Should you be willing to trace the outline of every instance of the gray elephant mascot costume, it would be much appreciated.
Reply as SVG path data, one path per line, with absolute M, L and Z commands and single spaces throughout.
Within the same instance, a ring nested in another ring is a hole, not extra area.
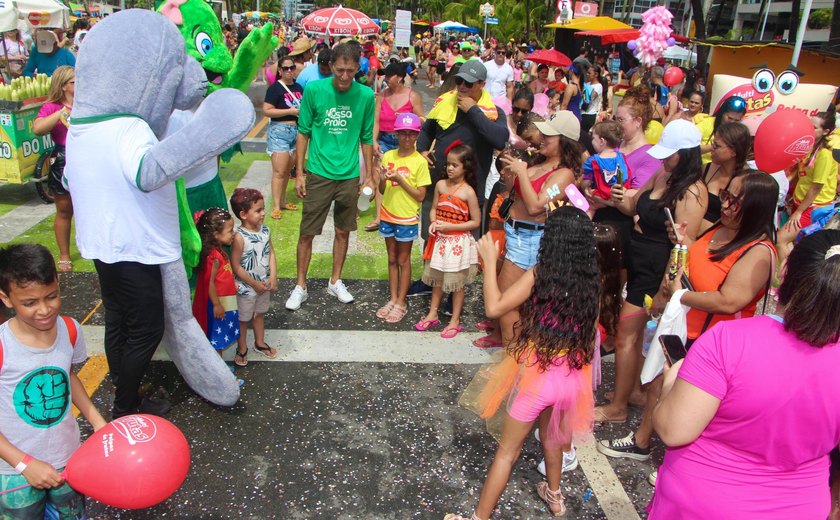
M 143 10 L 128 10 L 109 16 L 89 32 L 77 61 L 74 107 L 67 141 L 66 180 L 73 197 L 77 244 L 83 257 L 95 260 L 105 311 L 105 349 L 115 390 L 113 417 L 136 413 L 165 413 L 169 403 L 141 398 L 138 394 L 141 380 L 161 339 L 188 385 L 201 396 L 217 405 L 232 406 L 240 398 L 237 382 L 192 315 L 190 297 L 181 251 L 175 181 L 194 165 L 217 155 L 242 139 L 253 125 L 255 116 L 250 100 L 236 89 L 221 89 L 206 97 L 207 79 L 202 67 L 186 53 L 183 38 L 174 24 L 159 14 Z M 196 109 L 194 117 L 174 134 L 165 133 L 172 111 Z

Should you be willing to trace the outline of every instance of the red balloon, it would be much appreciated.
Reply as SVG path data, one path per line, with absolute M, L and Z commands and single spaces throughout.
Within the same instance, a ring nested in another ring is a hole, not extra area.
M 756 131 L 754 143 L 755 158 L 758 168 L 769 173 L 773 173 L 786 169 L 803 157 L 810 153 L 815 141 L 814 130 L 812 122 L 806 114 L 794 109 L 778 109 L 765 118 Z
M 672 87 L 681 83 L 684 79 L 684 74 L 681 68 L 677 67 L 670 67 L 665 73 L 663 78 L 665 86 Z
M 66 480 L 74 490 L 113 507 L 128 509 L 137 509 L 150 507 L 167 499 L 179 488 L 185 479 L 190 465 L 190 451 L 188 442 L 180 430 L 172 423 L 159 417 L 147 415 L 130 415 L 115 420 L 91 435 L 72 456 L 65 469 Z

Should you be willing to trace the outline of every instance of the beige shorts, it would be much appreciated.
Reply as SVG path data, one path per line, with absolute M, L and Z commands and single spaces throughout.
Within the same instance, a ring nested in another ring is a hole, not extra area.
M 270 307 L 270 291 L 266 291 L 261 294 L 253 296 L 247 296 L 237 295 L 237 304 L 239 316 L 239 321 L 244 322 L 249 322 L 253 319 L 255 315 L 261 315 L 266 313 Z
M 357 228 L 357 203 L 359 195 L 359 177 L 345 180 L 332 180 L 313 173 L 307 172 L 306 183 L 307 194 L 304 200 L 300 228 L 300 235 L 320 235 L 332 204 L 335 201 L 334 224 L 337 229 L 354 232 Z

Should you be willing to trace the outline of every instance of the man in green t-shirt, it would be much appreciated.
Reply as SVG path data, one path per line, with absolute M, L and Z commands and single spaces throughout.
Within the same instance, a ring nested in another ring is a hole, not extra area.
M 311 258 L 313 238 L 322 232 L 331 204 L 335 202 L 334 218 L 335 234 L 333 249 L 333 268 L 327 292 L 343 303 L 351 303 L 354 299 L 341 280 L 341 273 L 347 252 L 350 232 L 356 230 L 357 202 L 359 194 L 359 150 L 360 144 L 366 171 L 364 185 L 374 190 L 372 150 L 374 111 L 374 94 L 371 89 L 354 81 L 360 60 L 360 47 L 345 43 L 334 47 L 331 63 L 332 77 L 308 83 L 302 98 L 298 122 L 296 193 L 304 201 L 297 250 L 297 283 L 285 305 L 288 310 L 297 310 L 308 297 L 306 278 Z

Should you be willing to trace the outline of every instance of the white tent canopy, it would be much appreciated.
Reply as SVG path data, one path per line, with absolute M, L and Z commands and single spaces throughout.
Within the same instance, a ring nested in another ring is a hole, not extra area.
M 33 28 L 69 28 L 69 8 L 55 0 L 0 0 L 0 31 L 4 32 L 17 29 L 21 19 L 26 22 Z
M 675 46 L 671 46 L 665 51 L 664 56 L 666 59 L 680 61 L 688 61 L 691 65 L 696 64 L 697 60 L 697 54 L 683 47 Z
M 460 23 L 452 21 L 445 21 L 433 27 L 435 31 L 466 31 L 469 27 Z

